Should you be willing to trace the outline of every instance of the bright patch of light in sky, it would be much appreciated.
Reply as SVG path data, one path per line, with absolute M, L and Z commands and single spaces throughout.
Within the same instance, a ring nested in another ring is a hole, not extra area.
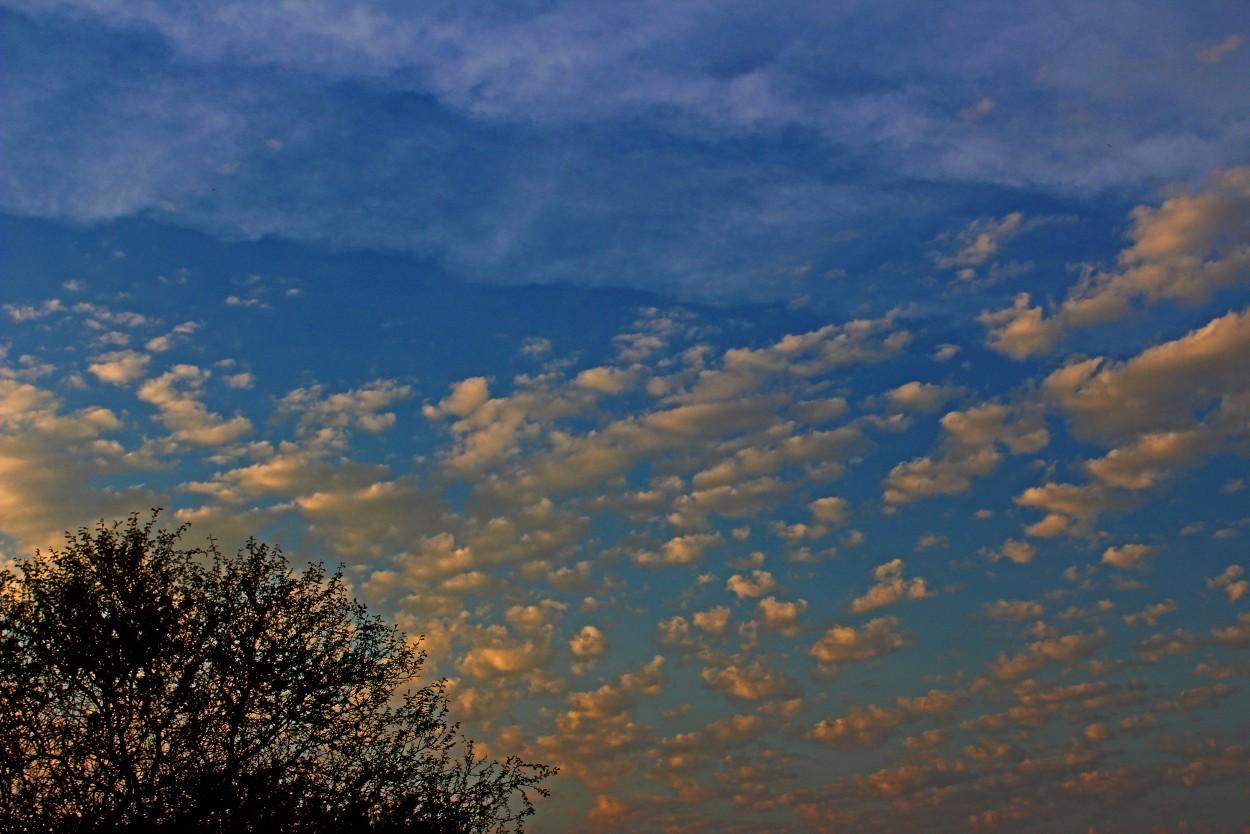
M 1250 339 L 1250 16 L 1242 3 L 856 4 L 557 3 L 209 2 L 1 1 L 7 69 L 0 79 L 0 211 L 4 211 L 0 333 L 0 559 L 57 544 L 63 530 L 153 507 L 228 546 L 255 534 L 301 559 L 343 562 L 361 599 L 425 643 L 430 674 L 449 678 L 457 717 L 490 748 L 562 767 L 531 828 L 537 832 L 1112 830 L 1228 831 L 1245 822 L 1248 739 Z

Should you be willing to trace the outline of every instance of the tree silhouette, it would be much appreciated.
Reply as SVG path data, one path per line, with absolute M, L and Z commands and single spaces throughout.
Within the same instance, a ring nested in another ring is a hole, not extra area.
M 479 756 L 450 721 L 443 682 L 406 690 L 423 665 L 425 655 L 352 598 L 342 576 L 315 565 L 293 574 L 280 550 L 251 540 L 234 556 L 223 555 L 211 540 L 207 549 L 180 549 L 184 529 L 155 530 L 157 511 L 144 523 L 139 516 L 66 535 L 67 545 L 0 573 L 0 832 L 196 831 L 209 832 L 520 832 L 553 768 L 510 757 L 501 762 Z

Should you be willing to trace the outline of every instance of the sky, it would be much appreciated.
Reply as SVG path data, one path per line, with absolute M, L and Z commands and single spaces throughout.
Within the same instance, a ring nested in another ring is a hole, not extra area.
M 1250 9 L 1242 2 L 871 3 L 521 0 L 511 3 L 326 0 L 0 0 L 0 561 L 11 564 L 82 526 L 161 506 L 163 522 L 231 550 L 252 535 L 283 547 L 294 562 L 342 564 L 358 598 L 423 643 L 428 679 L 448 679 L 455 718 L 494 755 L 516 754 L 562 768 L 528 829 L 534 832 L 1250 832 L 1250 491 Z

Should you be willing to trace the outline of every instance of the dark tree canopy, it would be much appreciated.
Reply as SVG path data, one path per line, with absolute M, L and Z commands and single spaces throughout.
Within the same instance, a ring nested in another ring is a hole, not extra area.
M 441 682 L 409 690 L 425 656 L 352 598 L 341 575 L 311 564 L 302 574 L 292 573 L 281 551 L 252 540 L 234 556 L 222 555 L 213 542 L 204 550 L 180 549 L 182 529 L 157 531 L 152 520 L 105 524 L 67 536 L 67 546 L 19 564 L 17 572 L 0 572 L 0 832 L 177 831 L 230 832 L 519 832 L 544 781 L 555 769 L 509 757 L 503 763 L 478 756 L 449 719 Z

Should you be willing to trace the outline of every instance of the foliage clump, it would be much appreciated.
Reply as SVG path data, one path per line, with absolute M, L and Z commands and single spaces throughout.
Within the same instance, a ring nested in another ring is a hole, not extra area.
M 0 832 L 198 831 L 203 832 L 520 832 L 544 781 L 556 769 L 510 757 L 501 762 L 481 757 L 450 720 L 443 682 L 409 689 L 424 663 L 424 654 L 352 597 L 341 573 L 328 574 L 319 564 L 294 574 L 280 550 L 251 540 L 235 555 L 223 555 L 212 541 L 206 549 L 181 549 L 181 529 L 156 530 L 156 512 L 144 523 L 139 516 L 66 535 L 67 544 L 0 573 Z

